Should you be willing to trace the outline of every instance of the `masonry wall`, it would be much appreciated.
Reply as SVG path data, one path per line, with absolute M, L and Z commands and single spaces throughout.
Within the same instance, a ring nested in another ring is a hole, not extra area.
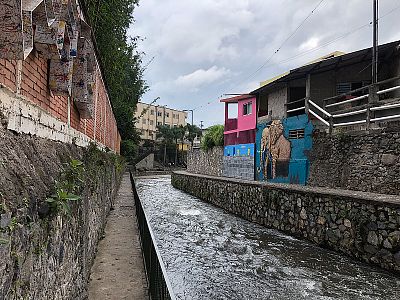
M 297 237 L 306 239 L 323 247 L 341 252 L 365 262 L 371 263 L 400 274 L 400 202 L 398 197 L 378 195 L 374 194 L 288 185 L 248 182 L 232 179 L 190 174 L 186 172 L 175 172 L 172 176 L 172 182 L 173 186 L 224 209 L 243 218 L 270 228 L 274 228 Z
M 237 178 L 249 180 L 254 180 L 255 162 L 254 156 L 223 156 L 223 169 L 222 176 L 227 177 Z
M 187 168 L 188 172 L 207 175 L 216 176 L 222 176 L 223 164 L 223 159 L 224 151 L 223 147 L 214 147 L 208 151 L 204 151 L 200 149 L 194 149 L 188 152 L 187 164 Z
M 338 133 L 330 135 L 329 134 L 316 132 L 313 137 L 313 147 L 308 155 L 310 163 L 308 185 L 326 187 L 373 192 L 388 194 L 400 195 L 400 125 L 395 123 L 389 123 L 391 124 L 388 128 L 366 131 L 348 132 Z
M 287 103 L 287 88 L 285 87 L 272 92 L 268 95 L 268 112 L 272 111 L 272 118 L 275 119 L 281 119 L 286 116 L 285 115 L 286 113 L 284 104 Z
M 0 287 L 0 299 L 72 299 L 87 299 L 87 284 L 98 241 L 102 235 L 108 213 L 114 200 L 120 178 L 121 167 L 115 155 L 107 154 L 96 149 L 83 149 L 70 144 L 61 143 L 22 134 L 17 136 L 0 125 Z M 80 200 L 71 206 L 72 210 L 71 216 L 52 213 L 44 200 L 55 192 L 55 182 L 58 178 L 64 163 L 68 163 L 73 158 L 85 162 L 84 182 Z
M 55 118 L 87 136 L 92 140 L 119 153 L 120 147 L 120 136 L 117 129 L 117 125 L 101 74 L 100 70 L 97 66 L 96 75 L 96 84 L 93 99 L 95 106 L 93 119 L 82 119 L 73 101 L 69 101 L 67 96 L 56 96 L 51 93 L 48 87 L 48 66 L 49 62 L 37 51 L 32 51 L 25 61 L 21 61 L 0 59 L 0 89 L 9 89 L 14 95 L 15 99 L 23 99 L 28 101 L 32 105 L 40 108 Z M 2 101 L 2 97 L 0 97 L 0 102 Z

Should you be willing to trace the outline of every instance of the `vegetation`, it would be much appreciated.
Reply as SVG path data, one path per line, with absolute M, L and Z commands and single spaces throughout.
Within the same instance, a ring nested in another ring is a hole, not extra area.
M 192 145 L 194 140 L 196 136 L 201 136 L 201 129 L 194 125 L 187 124 L 186 126 L 182 126 L 172 127 L 165 125 L 157 126 L 157 138 L 161 138 L 165 153 L 166 149 L 172 145 L 174 145 L 175 153 L 175 157 L 174 161 L 176 166 L 178 164 L 179 144 L 182 144 L 182 152 L 183 150 L 183 144 L 185 140 L 190 141 Z
M 77 201 L 81 199 L 81 197 L 77 195 L 80 191 L 83 183 L 83 175 L 84 169 L 83 162 L 76 160 L 72 159 L 67 165 L 66 163 L 64 169 L 62 172 L 59 181 L 56 181 L 55 188 L 55 194 L 48 198 L 46 200 L 50 207 L 53 212 L 56 213 L 60 212 L 65 215 L 71 215 L 71 210 L 70 205 L 72 201 Z
M 202 133 L 200 128 L 195 125 L 187 124 L 186 127 L 186 139 L 190 142 L 192 147 L 193 147 L 193 143 L 195 138 L 198 137 L 200 137 Z
M 209 127 L 206 132 L 202 139 L 201 148 L 206 151 L 207 151 L 215 146 L 223 146 L 224 144 L 224 126 L 222 125 L 216 125 Z
M 134 126 L 134 113 L 136 109 L 136 105 L 140 98 L 149 89 L 143 79 L 142 57 L 142 53 L 138 52 L 137 45 L 139 38 L 135 37 L 128 40 L 127 31 L 133 21 L 133 12 L 136 5 L 138 5 L 139 0 L 116 0 L 110 1 L 88 0 L 83 0 L 82 3 L 87 16 L 89 25 L 91 25 L 99 54 L 99 58 L 107 88 L 117 122 L 118 129 L 123 140 L 121 149 L 122 155 L 135 155 L 140 137 Z

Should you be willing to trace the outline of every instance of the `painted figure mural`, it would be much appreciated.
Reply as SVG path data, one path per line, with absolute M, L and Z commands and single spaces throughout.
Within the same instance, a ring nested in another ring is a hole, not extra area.
M 261 122 L 257 124 L 255 153 L 256 173 L 256 180 L 265 181 L 276 183 L 289 183 L 305 185 L 307 183 L 309 162 L 307 155 L 308 151 L 312 148 L 312 138 L 313 126 L 306 114 L 291 117 L 280 120 Z
M 271 125 L 263 129 L 261 137 L 261 143 L 260 160 L 262 163 L 261 167 L 264 178 L 273 179 L 279 175 L 284 177 L 288 177 L 288 169 L 291 153 L 291 145 L 289 141 L 285 138 L 284 133 L 284 129 L 281 120 L 276 120 L 272 121 Z

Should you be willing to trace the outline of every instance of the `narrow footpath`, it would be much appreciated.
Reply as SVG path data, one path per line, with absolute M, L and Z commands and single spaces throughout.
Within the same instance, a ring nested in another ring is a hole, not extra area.
M 105 230 L 105 238 L 99 242 L 98 251 L 94 264 L 92 268 L 89 286 L 89 300 L 114 300 L 123 299 L 136 300 L 149 299 L 147 291 L 147 285 L 144 268 L 137 225 L 135 210 L 134 198 L 131 187 L 129 173 L 124 173 L 115 204 L 114 209 L 109 216 Z

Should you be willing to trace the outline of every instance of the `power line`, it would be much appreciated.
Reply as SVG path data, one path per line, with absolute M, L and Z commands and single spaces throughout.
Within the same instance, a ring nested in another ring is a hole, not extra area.
M 372 21 L 368 23 L 353 29 L 344 34 L 341 35 L 335 38 L 320 45 L 299 53 L 291 57 L 290 57 L 278 62 L 269 64 L 264 64 L 263 67 L 264 68 L 273 66 L 286 63 L 294 60 L 298 58 L 319 50 L 334 43 L 335 42 L 345 38 L 363 29 L 372 25 Z M 378 20 L 382 19 L 387 16 L 391 14 L 395 11 L 399 9 L 400 9 L 400 6 L 397 6 L 379 17 Z M 193 109 L 196 110 L 202 108 L 215 102 L 222 98 L 222 96 L 221 95 L 218 99 L 210 101 L 205 104 L 199 106 Z M 248 79 L 248 78 L 244 79 L 241 83 Z
M 251 78 L 267 65 L 271 60 L 281 49 L 287 42 L 289 40 L 292 38 L 305 23 L 320 6 L 325 0 L 320 0 L 318 3 L 306 17 L 286 39 L 280 45 L 268 58 L 258 69 L 245 79 L 242 81 L 246 81 Z M 204 106 L 205 105 L 201 105 L 201 106 L 194 108 L 194 110 L 198 109 Z M 215 101 L 211 101 L 206 104 L 208 105 Z
M 251 78 L 255 75 L 267 65 L 271 60 L 282 48 L 298 31 L 306 22 L 319 7 L 325 0 L 320 0 L 320 1 L 314 8 L 307 16 L 298 26 L 283 42 L 278 48 L 278 49 L 273 52 L 269 57 L 256 71 L 251 74 L 245 79 L 242 81 L 246 81 Z

